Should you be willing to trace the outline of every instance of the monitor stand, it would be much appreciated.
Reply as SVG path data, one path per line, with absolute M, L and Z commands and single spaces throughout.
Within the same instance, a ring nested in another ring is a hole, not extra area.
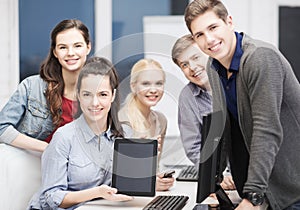
M 193 210 L 234 210 L 236 206 L 234 205 L 230 199 L 227 194 L 221 187 L 219 184 L 217 184 L 215 193 L 217 197 L 219 204 L 220 205 L 214 206 L 216 205 L 202 204 L 198 204 L 195 206 L 194 206 Z

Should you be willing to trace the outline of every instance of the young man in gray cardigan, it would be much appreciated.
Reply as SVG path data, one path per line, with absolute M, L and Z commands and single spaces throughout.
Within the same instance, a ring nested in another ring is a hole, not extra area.
M 232 174 L 237 190 L 243 199 L 236 209 L 240 210 L 245 209 L 249 210 L 267 208 L 277 210 L 300 209 L 300 163 L 297 159 L 300 149 L 300 85 L 289 63 L 279 51 L 269 44 L 261 41 L 255 40 L 243 33 L 235 33 L 232 18 L 220 0 L 194 0 L 187 7 L 185 13 L 185 21 L 196 42 L 203 52 L 210 56 L 207 68 L 213 95 L 213 109 L 222 109 L 228 112 L 227 124 L 229 128 L 224 131 L 230 142 L 229 156 Z

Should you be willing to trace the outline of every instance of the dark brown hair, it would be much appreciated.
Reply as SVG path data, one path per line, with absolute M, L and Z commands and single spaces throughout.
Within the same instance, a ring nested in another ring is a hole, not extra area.
M 57 24 L 54 28 L 51 33 L 51 43 L 48 55 L 41 65 L 40 70 L 40 75 L 42 79 L 48 83 L 47 88 L 45 93 L 46 97 L 52 117 L 53 123 L 55 127 L 59 126 L 62 120 L 61 118 L 62 110 L 61 111 L 62 103 L 62 99 L 64 88 L 64 82 L 62 74 L 62 67 L 58 60 L 54 55 L 53 51 L 56 46 L 56 38 L 59 33 L 72 28 L 78 29 L 81 33 L 87 45 L 90 43 L 90 39 L 89 32 L 88 28 L 79 20 L 73 19 L 67 19 L 69 20 L 64 20 Z
M 115 68 L 111 62 L 105 58 L 101 57 L 93 57 L 89 59 L 88 59 L 86 63 L 83 67 L 78 77 L 77 86 L 77 92 L 78 96 L 81 88 L 82 80 L 82 79 L 86 77 L 91 74 L 96 75 L 108 76 L 109 77 L 112 94 L 115 90 L 115 97 L 113 102 L 112 103 L 111 108 L 108 114 L 107 125 L 108 128 L 109 126 L 113 136 L 118 137 L 124 137 L 123 132 L 118 116 L 118 112 L 120 108 L 120 100 L 118 87 L 119 85 L 119 80 L 117 72 Z M 78 118 L 82 112 L 82 111 L 79 104 L 78 108 L 78 112 L 76 113 L 75 118 Z M 80 103 L 79 100 L 78 103 Z

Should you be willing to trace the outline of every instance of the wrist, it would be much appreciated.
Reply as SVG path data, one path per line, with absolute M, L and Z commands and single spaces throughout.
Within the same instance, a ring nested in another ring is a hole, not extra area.
M 243 198 L 247 200 L 254 206 L 259 206 L 263 204 L 264 202 L 264 194 L 259 192 L 247 192 L 243 194 Z
M 92 199 L 96 199 L 100 197 L 103 197 L 102 193 L 101 188 L 100 186 L 97 186 L 91 189 L 92 191 L 91 190 L 91 195 Z

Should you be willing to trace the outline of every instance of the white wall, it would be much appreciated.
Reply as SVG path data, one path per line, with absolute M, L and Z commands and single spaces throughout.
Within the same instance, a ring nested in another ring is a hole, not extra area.
M 105 57 L 110 60 L 112 59 L 112 51 L 111 47 L 112 37 L 112 0 L 102 0 L 100 1 L 95 1 L 95 51 L 94 49 L 95 55 L 101 56 Z
M 1 0 L 0 5 L 0 23 L 2 31 L 0 37 L 0 44 L 1 48 L 0 55 L 1 60 L 0 77 L 0 110 L 4 104 L 5 104 L 9 97 L 15 89 L 19 81 L 19 44 L 18 29 L 19 25 L 18 18 L 18 0 Z
M 189 33 L 187 29 L 184 24 L 184 20 L 183 16 L 145 16 L 143 21 L 144 29 L 144 43 L 145 57 L 151 58 L 156 60 L 160 62 L 162 66 L 166 73 L 166 80 L 165 91 L 164 95 L 162 99 L 157 105 L 154 109 L 159 110 L 167 116 L 168 122 L 167 136 L 179 136 L 179 130 L 177 124 L 177 114 L 178 100 L 179 94 L 181 90 L 188 81 L 187 80 L 177 65 L 173 63 L 171 56 L 171 51 L 174 44 L 178 38 L 185 34 Z

